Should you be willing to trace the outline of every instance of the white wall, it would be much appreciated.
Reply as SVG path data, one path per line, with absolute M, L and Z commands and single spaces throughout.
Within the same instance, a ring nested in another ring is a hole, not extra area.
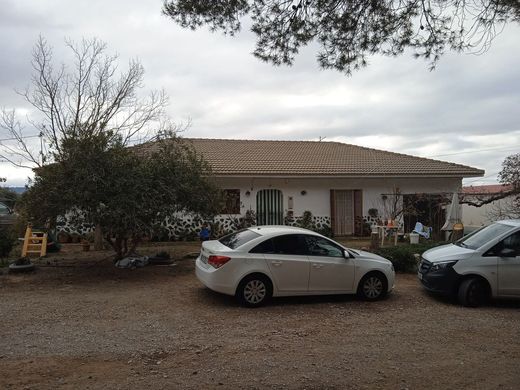
M 511 203 L 515 197 L 510 197 L 504 199 L 498 200 L 480 207 L 471 206 L 466 204 L 462 204 L 462 221 L 465 227 L 476 227 L 489 224 L 493 221 L 492 216 L 499 219 L 507 219 L 508 216 L 499 217 L 499 209 L 503 211 L 511 208 Z
M 243 214 L 249 209 L 256 211 L 256 193 L 263 189 L 278 189 L 283 191 L 284 212 L 287 213 L 289 197 L 293 197 L 293 210 L 295 216 L 301 216 L 305 210 L 309 210 L 316 216 L 330 216 L 330 189 L 354 190 L 359 189 L 363 191 L 363 215 L 367 215 L 370 208 L 376 208 L 381 210 L 381 194 L 393 192 L 394 188 L 399 188 L 402 194 L 452 192 L 457 191 L 461 186 L 461 178 L 366 178 L 354 179 L 316 178 L 290 178 L 286 179 L 272 178 L 217 178 L 217 184 L 224 189 L 241 189 L 241 213 Z M 300 193 L 306 191 L 305 196 Z M 249 196 L 245 195 L 248 190 Z

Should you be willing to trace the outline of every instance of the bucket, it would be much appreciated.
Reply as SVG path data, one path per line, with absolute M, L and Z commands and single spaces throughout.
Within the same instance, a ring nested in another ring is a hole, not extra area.
M 410 244 L 418 244 L 419 242 L 419 234 L 415 233 L 411 233 L 409 234 L 410 240 Z

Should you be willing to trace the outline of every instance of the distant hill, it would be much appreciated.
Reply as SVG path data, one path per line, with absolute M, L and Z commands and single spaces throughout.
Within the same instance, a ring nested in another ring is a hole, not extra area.
M 16 193 L 21 194 L 25 192 L 26 190 L 26 188 L 24 187 L 4 187 Z

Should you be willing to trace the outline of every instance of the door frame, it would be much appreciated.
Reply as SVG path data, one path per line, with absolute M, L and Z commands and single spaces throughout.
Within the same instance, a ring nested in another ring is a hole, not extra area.
M 352 191 L 352 203 L 353 201 L 352 210 L 353 219 L 352 222 L 352 235 L 361 236 L 363 231 L 363 191 L 360 189 L 330 189 L 331 229 L 333 236 L 337 236 L 335 229 L 336 217 L 336 193 L 342 191 Z

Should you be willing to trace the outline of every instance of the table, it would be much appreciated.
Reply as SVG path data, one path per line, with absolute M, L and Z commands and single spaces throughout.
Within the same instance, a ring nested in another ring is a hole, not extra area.
M 392 233 L 394 236 L 394 246 L 397 245 L 398 235 L 398 231 L 399 227 L 397 226 L 376 225 L 377 231 L 381 238 L 381 246 L 385 245 L 384 244 L 384 240 L 387 233 L 388 232 Z

